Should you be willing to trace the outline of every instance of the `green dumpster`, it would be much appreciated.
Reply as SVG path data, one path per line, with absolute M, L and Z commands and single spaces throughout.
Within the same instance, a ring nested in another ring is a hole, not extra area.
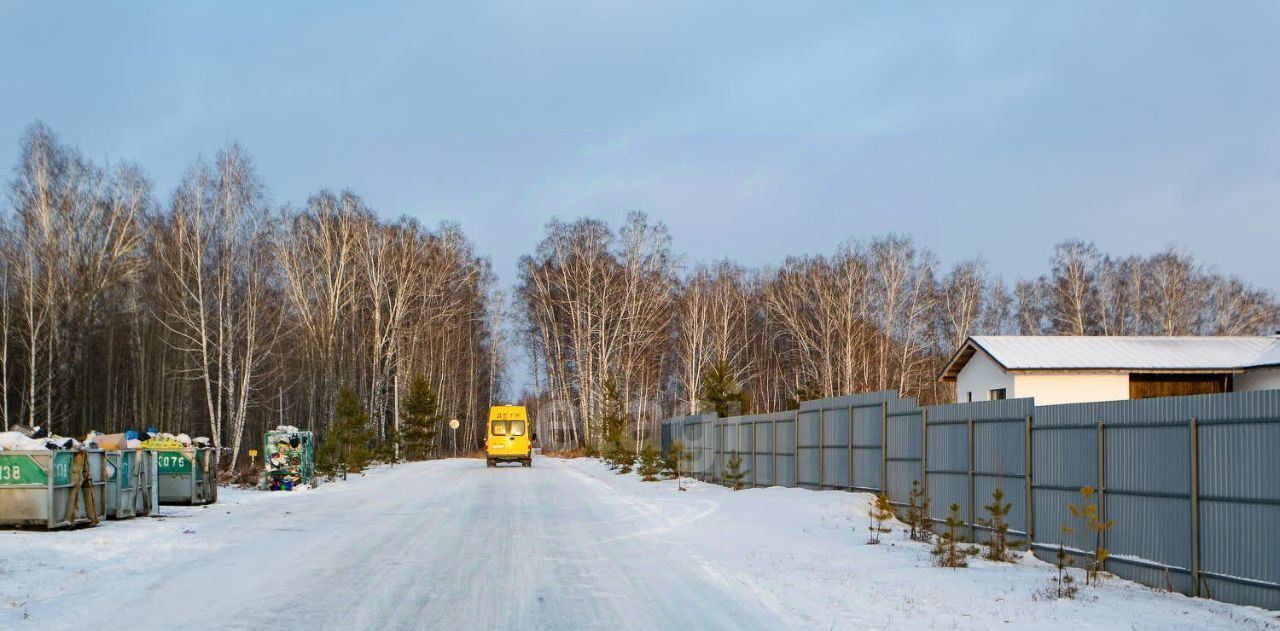
M 104 509 L 107 470 L 104 452 L 99 450 L 65 451 L 42 450 L 0 452 L 0 526 L 42 527 L 52 529 L 97 523 Z
M 156 460 L 158 496 L 159 504 L 172 505 L 198 505 L 214 503 L 217 498 L 216 472 L 217 468 L 217 451 L 213 448 L 201 448 L 190 447 L 173 449 L 150 449 Z
M 154 453 L 144 449 L 125 449 L 121 450 L 108 450 L 105 454 L 107 473 L 105 493 L 105 515 L 111 519 L 123 519 L 148 515 L 152 512 L 157 496 L 156 458 Z

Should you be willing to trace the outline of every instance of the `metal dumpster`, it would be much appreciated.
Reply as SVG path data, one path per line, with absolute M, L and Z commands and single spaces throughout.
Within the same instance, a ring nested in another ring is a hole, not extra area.
M 156 465 L 159 503 L 173 505 L 197 505 L 215 503 L 217 498 L 216 472 L 217 468 L 217 451 L 213 448 L 199 448 L 190 447 L 178 449 L 150 449 L 156 460 Z
M 109 450 L 105 454 L 107 472 L 105 494 L 105 516 L 111 519 L 123 519 L 149 515 L 155 505 L 157 490 L 156 458 L 153 452 L 140 449 L 126 449 L 122 450 Z
M 32 450 L 0 452 L 0 526 L 31 526 L 51 529 L 97 523 L 104 506 L 106 467 L 103 450 L 66 451 Z

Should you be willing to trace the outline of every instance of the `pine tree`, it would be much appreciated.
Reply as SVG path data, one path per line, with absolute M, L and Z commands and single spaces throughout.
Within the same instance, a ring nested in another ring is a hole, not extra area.
M 608 450 L 621 443 L 624 437 L 628 423 L 628 416 L 616 381 L 611 377 L 604 381 L 602 394 L 601 421 L 603 444 L 602 450 Z
M 701 401 L 701 405 L 704 412 L 714 412 L 721 418 L 735 416 L 745 413 L 749 406 L 748 398 L 734 378 L 729 364 L 722 359 L 708 367 L 704 380 Z
M 678 491 L 684 491 L 684 477 L 688 470 L 688 463 L 691 458 L 691 454 L 682 441 L 676 439 L 669 444 L 663 460 L 667 477 L 676 479 Z
M 636 460 L 634 452 L 626 448 L 619 443 L 612 454 L 612 459 L 617 466 L 619 474 L 624 475 L 632 472 Z
M 675 479 L 678 475 L 680 465 L 676 461 L 676 452 L 683 447 L 678 439 L 669 443 L 666 450 L 661 455 L 660 461 L 661 467 L 661 474 L 664 479 Z
M 928 542 L 933 535 L 928 522 L 928 515 L 929 501 L 919 480 L 913 480 L 909 498 L 907 517 L 910 529 L 910 538 L 914 541 Z
M 442 422 L 436 393 L 424 376 L 416 375 L 411 382 L 405 399 L 402 404 L 400 439 L 404 457 L 408 460 L 415 461 L 429 458 L 435 446 Z
M 603 383 L 601 419 L 602 437 L 601 451 L 605 460 L 610 464 L 610 468 L 617 470 L 622 474 L 630 473 L 635 461 L 635 453 L 628 445 L 626 430 L 630 420 L 616 382 L 611 376 Z
M 944 523 L 945 530 L 935 541 L 935 545 L 932 551 L 936 566 L 958 568 L 967 566 L 966 553 L 959 545 L 960 541 L 956 531 L 964 525 L 959 516 L 959 507 L 958 503 L 952 503 L 949 508 L 949 513 Z
M 383 439 L 378 441 L 373 451 L 373 457 L 375 461 L 388 464 L 393 465 L 402 460 L 402 454 L 397 456 L 397 446 L 399 443 L 400 437 L 394 427 L 390 425 L 385 428 L 385 433 Z
M 361 407 L 359 400 L 351 389 L 343 386 L 339 391 L 335 406 L 335 419 L 323 436 L 318 448 L 317 461 L 331 473 L 338 471 L 340 467 L 351 473 L 362 471 L 368 465 L 372 456 L 370 445 L 373 441 L 373 435 L 368 426 L 368 418 Z
M 988 518 L 980 519 L 979 523 L 991 530 L 987 545 L 988 551 L 985 557 L 990 560 L 1000 562 L 1009 561 L 1008 544 L 1007 538 L 1008 530 L 1007 516 L 1011 508 L 1011 503 L 1002 501 L 1004 496 L 1002 490 L 998 487 L 993 490 L 991 503 L 982 507 L 988 514 Z
M 652 448 L 652 446 L 646 444 L 641 451 L 639 457 L 639 461 L 638 472 L 642 480 L 648 482 L 657 481 L 657 477 L 661 471 L 661 466 L 658 452 Z
M 723 481 L 735 491 L 741 489 L 742 481 L 746 474 L 742 469 L 742 462 L 740 456 L 735 452 L 728 460 L 725 465 L 722 475 Z
M 1101 544 L 1102 534 L 1113 526 L 1113 520 L 1102 521 L 1098 513 L 1098 507 L 1096 503 L 1087 503 L 1094 494 L 1094 490 L 1090 485 L 1080 488 L 1080 494 L 1085 501 L 1078 507 L 1073 503 L 1068 503 L 1068 510 L 1073 517 L 1083 522 L 1083 529 L 1095 533 L 1094 560 L 1086 566 L 1086 585 L 1097 582 L 1100 572 L 1109 553 Z M 1062 530 L 1066 535 L 1075 532 L 1074 528 L 1063 525 Z
M 1053 585 L 1050 591 L 1056 598 L 1074 598 L 1079 589 L 1075 584 L 1075 579 L 1071 576 L 1068 568 L 1074 564 L 1074 560 L 1070 559 L 1065 551 L 1064 547 L 1060 542 L 1055 557 L 1056 576 L 1052 579 Z M 1065 532 L 1069 532 L 1068 527 L 1063 527 Z
M 802 402 L 821 398 L 822 394 L 815 384 L 812 380 L 806 380 L 800 383 L 788 402 L 788 409 L 799 409 Z
M 870 522 L 868 527 L 870 532 L 868 544 L 879 544 L 881 533 L 890 531 L 883 526 L 884 522 L 894 517 L 893 508 L 888 496 L 882 492 L 874 497 L 870 503 Z

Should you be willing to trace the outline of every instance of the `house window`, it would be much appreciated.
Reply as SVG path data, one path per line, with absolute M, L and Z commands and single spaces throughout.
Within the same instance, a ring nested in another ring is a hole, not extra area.
M 1007 388 L 1000 388 L 998 389 L 993 389 L 989 391 L 989 400 L 1005 400 L 1007 397 Z

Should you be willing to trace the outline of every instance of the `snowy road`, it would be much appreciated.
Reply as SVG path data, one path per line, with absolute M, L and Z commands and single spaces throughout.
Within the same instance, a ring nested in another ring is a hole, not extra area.
M 609 486 L 545 457 L 532 468 L 485 468 L 483 460 L 457 460 L 395 467 L 372 476 L 277 501 L 273 494 L 254 494 L 242 504 L 223 503 L 207 509 L 178 509 L 179 516 L 164 521 L 164 544 L 152 552 L 145 538 L 100 545 L 133 546 L 136 553 L 157 557 L 151 568 L 135 558 L 113 559 L 131 567 L 125 574 L 77 585 L 70 597 L 35 607 L 31 619 L 77 626 L 88 619 L 66 615 L 65 607 L 97 613 L 132 629 L 170 628 L 182 620 L 201 628 L 310 629 L 690 628 L 779 628 L 776 616 L 738 595 L 690 558 L 663 545 L 663 534 L 693 515 L 666 512 L 610 491 Z M 89 554 L 110 531 L 156 524 L 154 520 L 140 520 L 69 533 L 20 533 L 24 536 L 83 538 Z M 132 596 L 151 593 L 150 605 L 139 607 Z M 194 530 L 174 542 L 173 531 Z M 180 615 L 163 603 L 177 603 Z M 191 546 L 184 555 L 173 549 Z
M 293 585 L 319 584 L 334 590 L 297 618 L 298 627 L 347 629 L 468 628 L 678 628 L 697 618 L 717 627 L 776 628 L 768 614 L 713 583 L 705 572 L 664 551 L 660 534 L 674 524 L 550 459 L 540 459 L 534 468 L 504 467 L 488 470 L 480 460 L 454 460 L 437 467 L 399 467 L 337 516 L 323 507 L 294 510 L 292 526 L 312 533 L 291 546 L 260 546 L 264 558 L 305 556 L 310 560 L 278 574 L 249 579 L 216 596 L 212 611 L 249 609 L 265 629 L 278 619 L 277 603 L 294 599 Z
M 647 483 L 610 472 L 598 461 L 537 459 L 533 468 L 485 468 L 483 460 L 448 460 L 378 468 L 368 475 L 289 494 L 222 489 L 219 504 L 207 508 L 165 507 L 163 519 L 136 519 L 68 532 L 0 532 L 0 629 L 516 629 L 992 629 L 1280 629 L 1278 613 L 1169 594 L 1113 578 L 1069 601 L 1042 597 L 1054 569 L 1029 557 L 1008 565 L 972 558 L 967 569 L 933 568 L 927 545 L 909 541 L 899 526 L 876 546 L 866 545 L 868 495 L 775 488 L 736 492 L 701 482 L 681 494 L 673 482 Z

